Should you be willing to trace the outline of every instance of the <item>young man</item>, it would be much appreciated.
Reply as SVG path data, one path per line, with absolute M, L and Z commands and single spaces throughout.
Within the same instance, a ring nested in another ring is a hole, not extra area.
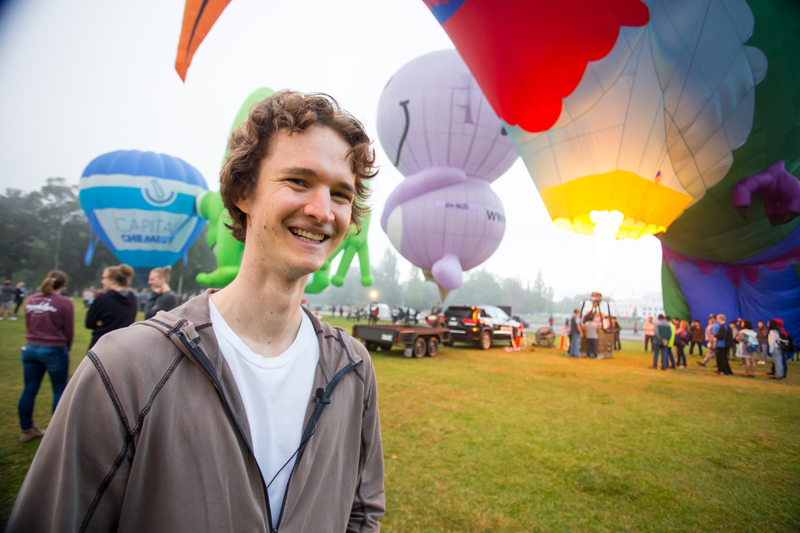
M 222 170 L 220 192 L 230 215 L 233 235 L 245 243 L 240 273 L 227 288 L 199 296 L 177 309 L 103 337 L 78 368 L 46 433 L 13 509 L 7 531 L 73 530 L 334 532 L 377 531 L 384 510 L 383 463 L 374 370 L 368 352 L 342 330 L 328 325 L 300 306 L 308 275 L 318 270 L 365 211 L 366 180 L 374 176 L 374 155 L 363 126 L 328 97 L 282 91 L 253 106 L 246 121 L 231 135 L 228 159 Z

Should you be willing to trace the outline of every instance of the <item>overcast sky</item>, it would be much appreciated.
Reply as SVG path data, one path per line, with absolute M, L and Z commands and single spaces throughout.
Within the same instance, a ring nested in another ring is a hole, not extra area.
M 84 167 L 96 156 L 119 149 L 150 150 L 182 158 L 202 172 L 211 189 L 218 189 L 218 172 L 232 120 L 245 97 L 260 86 L 327 92 L 364 122 L 377 142 L 376 115 L 380 93 L 392 74 L 410 60 L 431 51 L 454 47 L 421 0 L 391 2 L 370 0 L 282 2 L 274 0 L 232 0 L 195 55 L 184 85 L 173 68 L 184 6 L 183 0 L 19 0 L 3 3 L 0 18 L 0 188 L 39 189 L 48 177 L 59 176 L 77 184 Z M 501 276 L 533 281 L 539 271 L 558 297 L 596 290 L 621 298 L 660 292 L 661 250 L 657 238 L 597 244 L 595 240 L 556 230 L 524 165 L 519 161 L 491 186 L 504 202 L 507 224 L 504 241 L 483 267 Z M 387 196 L 403 179 L 376 141 L 381 171 L 373 186 L 374 219 L 379 221 Z M 377 222 L 370 229 L 370 251 L 374 265 L 391 245 Z M 407 275 L 411 264 L 401 258 L 403 275 Z

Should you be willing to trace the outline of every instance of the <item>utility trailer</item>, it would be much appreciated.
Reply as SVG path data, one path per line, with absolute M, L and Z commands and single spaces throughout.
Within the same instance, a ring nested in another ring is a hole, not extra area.
M 379 349 L 386 351 L 392 350 L 393 345 L 405 345 L 404 356 L 420 358 L 426 356 L 435 357 L 438 353 L 440 344 L 451 342 L 451 333 L 448 328 L 442 327 L 409 326 L 397 325 L 379 325 L 355 324 L 352 330 L 352 336 L 361 340 L 370 352 Z

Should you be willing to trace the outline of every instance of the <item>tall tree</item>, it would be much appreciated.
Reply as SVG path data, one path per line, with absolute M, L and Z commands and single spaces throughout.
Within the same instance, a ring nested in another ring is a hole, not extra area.
M 402 304 L 403 298 L 403 289 L 400 283 L 400 273 L 398 267 L 397 257 L 394 252 L 387 247 L 380 262 L 376 268 L 373 268 L 373 276 L 375 281 L 373 289 L 377 292 L 379 301 L 388 304 L 390 307 Z
M 89 224 L 79 205 L 76 186 L 68 184 L 63 178 L 50 178 L 41 190 L 28 193 L 14 189 L 7 189 L 5 194 L 0 194 L 0 230 L 3 236 L 3 244 L 0 248 L 0 273 L 5 278 L 23 282 L 31 288 L 35 288 L 45 276 L 47 272 L 55 267 L 66 272 L 70 278 L 68 287 L 74 295 L 89 285 L 99 286 L 102 270 L 106 267 L 120 262 L 102 242 L 97 246 L 91 265 L 84 265 L 84 259 L 89 240 Z M 189 262 L 185 267 L 179 262 L 175 269 L 175 276 L 184 275 L 184 292 L 193 292 L 201 289 L 194 279 L 198 272 L 209 272 L 215 268 L 215 260 L 206 244 L 205 235 L 201 236 L 188 251 Z M 178 277 L 173 284 L 177 290 Z

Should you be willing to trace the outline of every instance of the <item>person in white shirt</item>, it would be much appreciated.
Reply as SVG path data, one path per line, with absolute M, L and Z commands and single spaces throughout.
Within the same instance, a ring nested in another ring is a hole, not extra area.
M 363 131 L 357 131 L 350 116 L 325 117 L 331 102 L 311 94 L 303 104 L 298 93 L 288 93 L 282 96 L 285 107 L 296 105 L 305 116 L 280 116 L 272 120 L 286 126 L 270 134 L 253 107 L 245 124 L 231 136 L 229 161 L 222 172 L 220 193 L 231 216 L 233 235 L 246 244 L 238 276 L 226 287 L 209 298 L 210 316 L 223 354 L 236 381 L 247 413 L 260 413 L 250 421 L 254 453 L 267 483 L 274 527 L 279 516 L 303 429 L 303 424 L 320 355 L 318 338 L 301 303 L 308 275 L 318 270 L 343 240 L 352 222 L 359 222 L 367 192 L 364 180 L 374 176 L 374 156 L 366 143 L 355 145 L 353 138 L 367 138 Z M 255 180 L 231 164 L 230 160 L 253 154 L 253 142 L 266 146 Z M 269 97 L 270 105 L 278 105 L 282 97 Z M 301 129 L 298 123 L 305 119 L 312 124 Z

